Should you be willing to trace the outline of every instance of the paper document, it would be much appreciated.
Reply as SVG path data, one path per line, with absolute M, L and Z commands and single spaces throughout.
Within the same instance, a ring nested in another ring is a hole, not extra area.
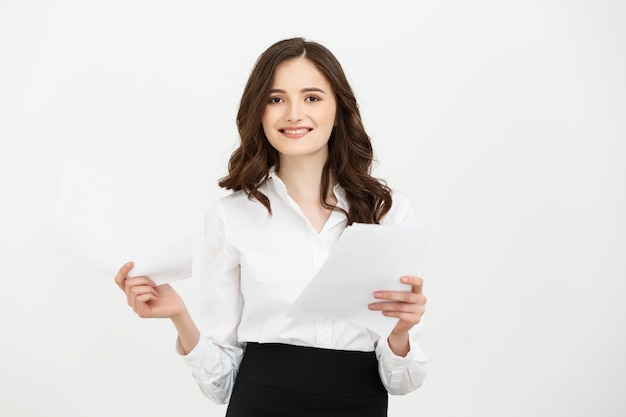
M 313 279 L 293 303 L 287 316 L 320 319 L 347 319 L 366 327 L 382 336 L 388 336 L 397 322 L 397 318 L 386 317 L 379 311 L 369 311 L 368 303 L 378 301 L 372 296 L 376 290 L 409 291 L 413 288 L 400 282 L 400 277 L 406 275 L 418 276 L 429 241 L 438 222 L 437 218 L 416 225 L 387 225 L 355 224 L 345 229 L 325 263 Z
M 62 252 L 79 262 L 113 278 L 121 266 L 128 261 L 134 261 L 135 266 L 129 276 L 147 275 L 157 284 L 190 277 L 192 268 L 193 244 L 193 226 L 191 220 L 155 202 L 135 193 L 111 177 L 87 168 L 73 161 L 67 161 L 58 199 L 55 223 L 55 235 Z

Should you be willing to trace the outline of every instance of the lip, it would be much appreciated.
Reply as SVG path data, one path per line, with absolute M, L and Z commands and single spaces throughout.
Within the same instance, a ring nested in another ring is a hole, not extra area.
M 299 138 L 304 136 L 309 133 L 312 129 L 308 127 L 289 127 L 287 128 L 283 128 L 279 129 L 279 130 L 283 136 L 290 138 Z

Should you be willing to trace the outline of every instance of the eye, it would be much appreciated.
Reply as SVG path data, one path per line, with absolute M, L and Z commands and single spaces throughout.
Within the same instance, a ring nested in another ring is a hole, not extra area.
M 271 104 L 279 103 L 283 101 L 282 98 L 275 96 L 277 97 L 270 97 L 269 102 Z
M 322 100 L 318 97 L 314 96 L 310 96 L 305 99 L 305 100 L 311 102 L 316 102 Z

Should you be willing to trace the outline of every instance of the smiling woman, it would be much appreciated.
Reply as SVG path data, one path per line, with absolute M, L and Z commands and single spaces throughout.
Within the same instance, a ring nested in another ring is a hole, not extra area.
M 114 280 L 127 295 L 128 303 L 140 317 L 170 317 L 178 333 L 178 350 L 206 396 L 219 403 L 229 403 L 227 416 L 338 416 L 381 417 L 387 415 L 388 394 L 405 394 L 419 388 L 426 373 L 426 359 L 417 342 L 417 332 L 426 303 L 421 278 L 413 276 L 395 277 L 413 291 L 377 291 L 371 295 L 380 301 L 362 307 L 398 319 L 390 335 L 382 335 L 348 320 L 289 318 L 285 315 L 290 305 L 322 266 L 343 230 L 352 223 L 403 224 L 415 222 L 408 200 L 371 176 L 372 144 L 364 129 L 354 96 L 337 59 L 323 45 L 297 38 L 276 42 L 259 57 L 244 91 L 237 119 L 241 143 L 230 159 L 229 172 L 218 184 L 234 193 L 215 202 L 207 214 L 200 272 L 202 311 L 197 326 L 179 295 L 168 285 L 157 286 L 147 277 L 130 277 L 132 262 L 122 267 Z

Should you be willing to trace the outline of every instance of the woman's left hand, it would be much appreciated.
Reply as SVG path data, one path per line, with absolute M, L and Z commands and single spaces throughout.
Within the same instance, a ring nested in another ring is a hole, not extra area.
M 376 291 L 373 296 L 382 302 L 369 303 L 368 309 L 381 311 L 384 316 L 395 317 L 399 319 L 390 336 L 390 343 L 392 338 L 399 339 L 404 339 L 408 342 L 408 331 L 419 322 L 425 311 L 425 305 L 427 300 L 422 291 L 423 283 L 422 278 L 414 276 L 402 276 L 401 282 L 412 286 L 412 291 Z

